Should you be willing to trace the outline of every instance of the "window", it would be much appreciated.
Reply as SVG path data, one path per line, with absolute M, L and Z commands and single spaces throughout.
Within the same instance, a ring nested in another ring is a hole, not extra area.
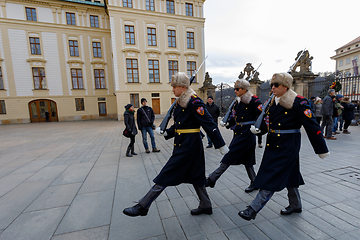
M 86 110 L 84 108 L 84 98 L 75 98 L 76 110 L 77 111 L 82 111 Z
M 30 21 L 37 21 L 36 10 L 35 8 L 30 8 L 26 7 L 25 10 L 26 8 L 26 12 L 27 20 Z
M 95 83 L 95 88 L 98 89 L 105 89 L 106 87 L 104 71 L 103 69 L 94 69 Z
M 130 94 L 130 102 L 135 108 L 139 108 L 139 94 Z
M 77 57 L 79 56 L 78 45 L 78 41 L 76 40 L 69 40 L 69 44 L 70 56 L 77 56 Z
M 34 89 L 38 90 L 41 89 L 47 89 L 46 82 L 45 72 L 44 68 L 39 68 L 35 67 L 33 68 L 32 69 L 33 73 Z
M 158 93 L 151 93 L 151 97 L 156 98 L 160 97 L 160 94 Z
M 187 48 L 190 49 L 194 49 L 194 33 L 192 32 L 187 32 Z
M 149 70 L 149 82 L 154 83 L 154 82 L 158 83 L 160 82 L 159 71 L 159 61 L 157 60 L 148 60 Z
M 155 11 L 155 7 L 154 0 L 146 0 L 146 10 Z
M 188 61 L 187 64 L 187 74 L 190 78 L 193 74 L 195 70 L 196 72 L 196 62 L 192 61 Z M 196 81 L 196 77 L 194 81 L 195 83 Z
M 102 57 L 101 48 L 101 43 L 99 42 L 94 42 L 92 43 L 93 47 L 93 54 L 95 58 L 100 58 Z
M 134 30 L 134 26 L 131 26 L 125 25 L 125 30 L 126 44 L 135 44 L 135 37 Z
M 41 51 L 40 42 L 39 38 L 35 37 L 30 37 L 30 44 L 31 54 L 34 55 L 41 55 Z
M 0 100 L 0 114 L 6 114 L 5 100 Z
M 169 81 L 170 83 L 172 79 L 172 75 L 175 75 L 178 71 L 178 61 L 174 61 L 170 60 L 171 61 L 168 61 L 169 77 Z
M 83 84 L 83 82 L 82 69 L 71 69 L 71 73 L 73 89 L 84 89 Z
M 154 28 L 147 28 L 148 38 L 148 45 L 151 46 L 155 46 L 157 45 L 156 40 L 156 29 Z
M 132 8 L 132 0 L 123 0 L 123 7 L 127 7 Z
M 4 90 L 4 85 L 2 72 L 2 68 L 0 66 L 0 90 Z
M 67 25 L 76 25 L 75 17 L 75 13 L 68 13 L 67 11 L 66 15 L 67 21 Z
M 354 59 L 357 63 L 358 60 L 358 56 L 355 56 Z
M 185 3 L 186 16 L 193 16 L 193 4 L 187 3 Z
M 340 60 L 339 62 L 339 66 L 342 66 L 343 64 L 343 60 Z
M 105 116 L 107 115 L 106 108 L 106 103 L 104 102 L 98 102 L 99 112 L 99 116 Z
M 168 30 L 168 47 L 176 47 L 176 34 L 175 30 Z
M 350 64 L 350 58 L 347 58 L 346 60 L 346 64 Z
M 90 23 L 91 27 L 94 27 L 99 28 L 98 16 L 96 16 L 90 15 Z
M 171 13 L 174 14 L 175 12 L 175 8 L 174 1 L 172 0 L 166 0 L 166 5 L 167 13 Z
M 139 82 L 138 73 L 138 68 L 137 59 L 126 59 L 127 75 L 127 80 L 129 83 L 134 82 Z

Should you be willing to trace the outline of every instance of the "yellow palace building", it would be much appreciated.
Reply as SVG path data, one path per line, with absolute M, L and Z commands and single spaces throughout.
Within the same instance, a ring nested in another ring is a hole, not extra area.
M 136 108 L 140 107 L 140 98 L 146 98 L 157 114 L 165 113 L 174 99 L 170 85 L 171 75 L 179 71 L 187 72 L 191 76 L 204 59 L 204 30 L 203 5 L 206 0 L 47 0 L 1 0 L 0 19 L 0 124 L 54 121 L 67 121 L 109 118 L 121 120 L 126 103 L 132 103 Z M 197 92 L 202 85 L 205 73 L 203 67 L 191 87 Z

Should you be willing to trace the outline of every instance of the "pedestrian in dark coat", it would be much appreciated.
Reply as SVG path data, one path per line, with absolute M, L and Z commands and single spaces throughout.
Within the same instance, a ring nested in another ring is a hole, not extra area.
M 220 111 L 218 106 L 214 103 L 213 99 L 214 98 L 210 95 L 207 100 L 206 107 L 209 113 L 212 117 L 214 122 L 217 124 L 218 124 L 218 118 L 220 115 Z M 212 142 L 209 136 L 207 136 L 208 142 L 208 146 L 205 148 L 212 148 L 213 146 Z
M 211 173 L 207 179 L 206 186 L 213 187 L 218 179 L 227 169 L 231 165 L 237 165 L 244 164 L 251 183 L 248 188 L 245 189 L 245 192 L 251 192 L 255 189 L 252 184 L 256 176 L 253 165 L 255 164 L 255 157 L 256 137 L 250 130 L 250 126 L 255 123 L 257 116 L 261 113 L 262 105 L 260 99 L 249 91 L 250 84 L 247 80 L 241 79 L 236 81 L 235 86 L 236 102 L 232 112 L 232 114 L 227 123 L 220 122 L 220 125 L 225 126 L 228 128 L 234 128 L 234 135 L 229 147 L 230 151 L 223 158 L 219 167 L 215 171 Z
M 130 140 L 130 144 L 129 144 L 126 152 L 126 156 L 128 157 L 132 157 L 132 155 L 137 155 L 134 151 L 135 136 L 137 135 L 137 128 L 136 128 L 134 115 L 135 111 L 133 106 L 132 104 L 128 104 L 125 106 L 124 119 L 124 123 L 127 131 L 131 132 Z
M 253 185 L 261 190 L 247 209 L 239 212 L 240 216 L 247 220 L 255 219 L 256 215 L 265 205 L 275 192 L 288 188 L 289 206 L 279 212 L 283 215 L 287 215 L 296 212 L 302 212 L 302 206 L 298 186 L 305 184 L 300 172 L 299 159 L 299 155 L 301 140 L 300 127 L 304 127 L 311 144 L 316 154 L 323 158 L 330 154 L 323 137 L 320 126 L 317 123 L 309 104 L 308 100 L 301 96 L 297 95 L 294 91 L 290 89 L 293 81 L 292 75 L 285 73 L 275 73 L 271 81 L 272 91 L 275 96 L 272 100 L 268 113 L 263 122 L 261 132 L 268 132 L 267 137 L 267 142 L 261 165 Z M 255 134 L 259 133 L 253 125 L 250 130 Z
M 212 214 L 212 210 L 211 203 L 205 188 L 205 163 L 204 152 L 200 132 L 200 125 L 212 140 L 216 149 L 217 147 L 224 156 L 229 150 L 224 141 L 217 126 L 212 119 L 203 102 L 190 87 L 190 82 L 185 73 L 180 72 L 173 75 L 171 84 L 175 96 L 178 97 L 174 114 L 174 124 L 163 132 L 158 127 L 155 132 L 162 135 L 167 139 L 175 137 L 174 142 L 174 147 L 172 155 L 161 171 L 153 181 L 155 184 L 143 198 L 139 200 L 139 203 L 132 207 L 124 209 L 123 213 L 129 216 L 146 216 L 151 204 L 167 186 L 175 186 L 184 183 L 189 183 L 193 185 L 200 201 L 198 208 L 191 210 L 191 215 L 208 214 Z
M 344 122 L 345 120 L 343 133 L 347 134 L 351 134 L 350 133 L 348 130 L 349 125 L 350 127 L 351 121 L 351 120 L 355 119 L 354 110 L 356 105 L 352 103 L 350 103 L 350 101 L 349 97 L 345 97 L 341 103 L 344 108 L 343 107 L 342 115 Z
M 336 140 L 336 138 L 332 136 L 333 123 L 334 103 L 333 99 L 335 98 L 335 91 L 334 89 L 330 89 L 329 91 L 329 95 L 328 95 L 323 99 L 321 111 L 319 112 L 323 115 L 321 127 L 322 131 L 323 132 L 325 137 L 330 140 Z M 324 127 L 326 131 L 324 133 Z

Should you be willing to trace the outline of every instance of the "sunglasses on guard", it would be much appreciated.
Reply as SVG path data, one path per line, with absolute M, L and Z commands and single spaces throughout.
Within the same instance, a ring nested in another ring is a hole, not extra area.
M 270 85 L 271 89 L 274 85 L 275 88 L 277 88 L 281 85 L 278 83 L 271 83 Z

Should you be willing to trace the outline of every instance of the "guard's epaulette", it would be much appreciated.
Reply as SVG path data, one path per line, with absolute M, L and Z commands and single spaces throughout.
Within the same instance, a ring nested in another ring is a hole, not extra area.
M 190 97 L 193 98 L 200 98 L 195 94 L 194 94 Z
M 258 98 L 258 96 L 254 95 L 253 96 L 254 98 Z
M 300 95 L 295 96 L 301 99 L 302 99 L 306 98 Z

